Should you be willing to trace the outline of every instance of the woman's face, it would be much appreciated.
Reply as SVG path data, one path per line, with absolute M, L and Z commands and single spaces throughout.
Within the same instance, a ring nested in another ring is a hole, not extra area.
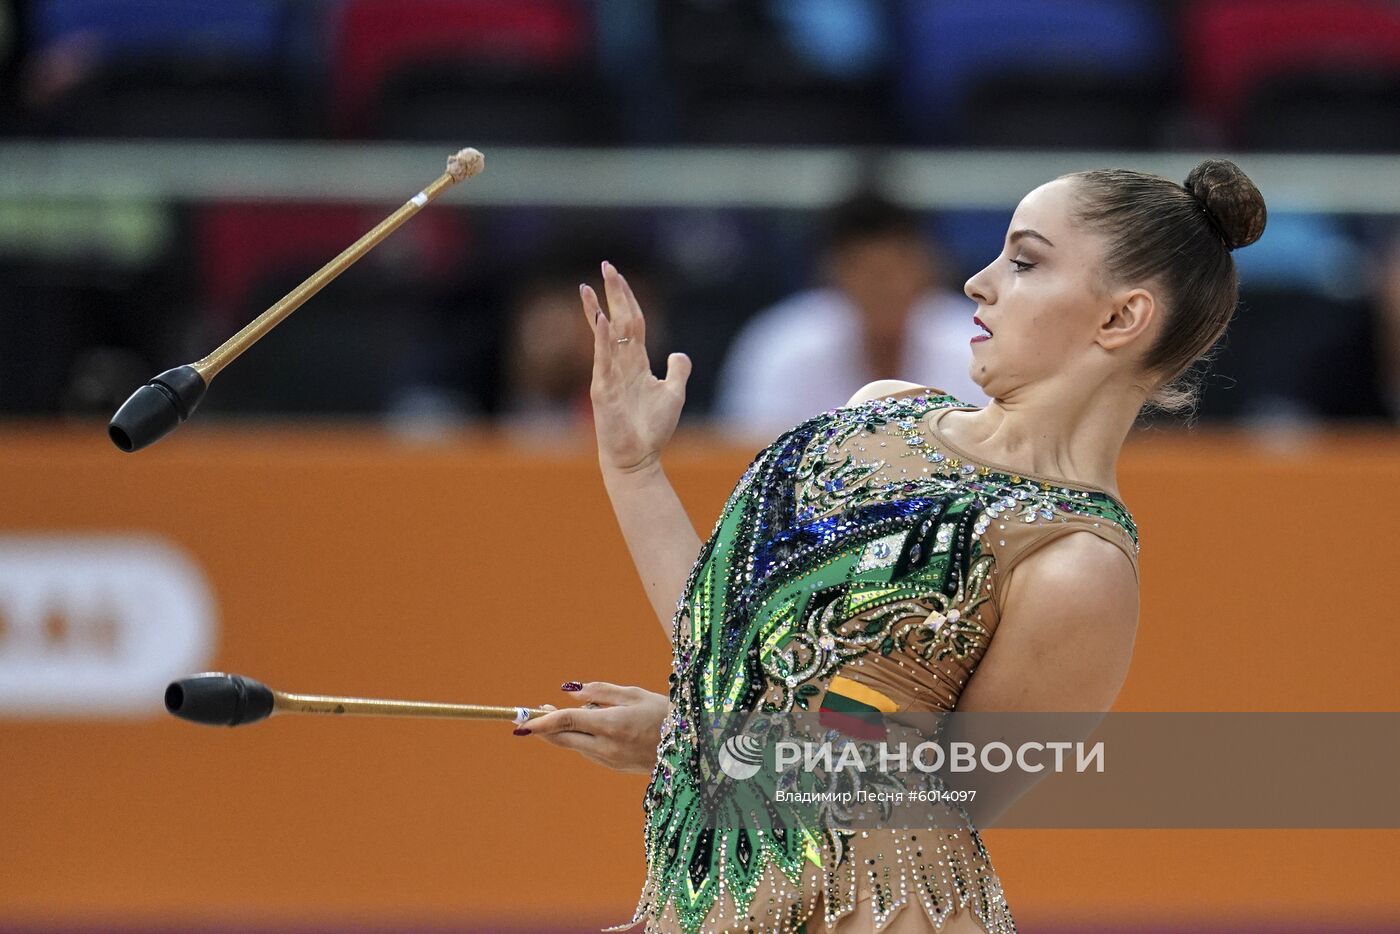
M 1000 256 L 965 283 L 965 293 L 977 303 L 976 318 L 992 336 L 973 339 L 970 375 L 989 395 L 1003 400 L 1025 385 L 1075 372 L 1076 365 L 1094 355 L 1099 329 L 1113 313 L 1113 301 L 1102 281 L 1102 260 L 1105 244 L 1101 236 L 1072 223 L 1073 180 L 1058 179 L 1032 190 L 1020 203 L 1013 216 Z

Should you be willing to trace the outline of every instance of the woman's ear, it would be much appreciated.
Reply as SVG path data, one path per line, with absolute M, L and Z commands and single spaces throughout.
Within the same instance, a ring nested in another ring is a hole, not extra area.
M 1110 312 L 1102 321 L 1096 336 L 1096 342 L 1105 349 L 1112 351 L 1129 345 L 1140 338 L 1151 329 L 1159 308 L 1152 291 L 1142 288 L 1134 288 L 1114 296 Z

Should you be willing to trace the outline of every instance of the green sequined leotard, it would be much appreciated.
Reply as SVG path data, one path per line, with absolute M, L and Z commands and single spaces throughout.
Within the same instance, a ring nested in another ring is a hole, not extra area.
M 922 905 L 935 927 L 964 906 L 993 934 L 1015 934 L 1015 924 L 980 836 L 974 828 L 853 833 L 840 828 L 761 833 L 740 823 L 717 826 L 702 813 L 735 786 L 717 768 L 717 752 L 699 724 L 722 711 L 815 711 L 837 678 L 872 689 L 904 711 L 951 711 L 995 633 L 1007 574 L 1019 558 L 1054 537 L 1084 529 L 1120 545 L 1136 569 L 1137 530 L 1125 506 L 1103 491 L 1062 481 L 1016 475 L 963 457 L 937 430 L 937 421 L 950 408 L 971 408 L 939 390 L 921 388 L 821 413 L 785 433 L 756 456 L 731 493 L 685 584 L 675 615 L 671 704 L 645 800 L 647 877 L 634 919 L 651 931 L 794 931 L 821 927 L 822 917 L 808 917 L 820 895 L 826 924 L 832 924 L 868 897 L 877 930 L 901 908 Z

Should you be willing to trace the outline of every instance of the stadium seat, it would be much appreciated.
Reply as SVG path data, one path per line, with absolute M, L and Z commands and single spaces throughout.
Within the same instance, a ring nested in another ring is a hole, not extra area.
M 949 141 L 968 146 L 1006 148 L 1112 149 L 1153 149 L 1165 143 L 1170 95 L 1167 83 L 1158 75 L 1140 75 L 1109 82 L 1103 75 L 1084 71 L 1059 70 L 1035 76 L 1020 74 L 990 76 L 970 87 Z
M 381 413 L 403 379 L 403 371 L 420 348 L 433 342 L 433 325 L 440 309 L 432 302 L 386 283 L 380 271 L 351 268 L 257 345 L 239 365 L 228 369 L 201 407 L 206 411 L 245 415 L 273 413 L 332 415 Z M 302 280 L 298 270 L 273 270 L 248 293 L 257 310 L 274 302 Z
M 1384 0 L 1198 0 L 1184 10 L 1182 32 L 1192 108 L 1214 130 L 1216 139 L 1240 145 L 1274 149 L 1394 149 L 1397 95 L 1400 84 L 1400 6 Z
M 250 293 L 260 281 L 289 269 L 301 271 L 303 279 L 371 229 L 386 213 L 382 207 L 369 205 L 252 203 L 222 202 L 200 206 L 194 226 L 203 302 L 224 325 L 244 323 L 262 308 L 249 307 Z M 466 250 L 467 235 L 460 212 L 444 207 L 421 213 L 356 265 L 383 266 L 388 276 L 423 282 L 442 281 L 452 276 Z
M 350 0 L 339 12 L 333 57 L 334 107 L 338 129 L 346 135 L 385 138 L 463 140 L 520 144 L 604 143 L 613 137 L 613 115 L 592 67 L 590 20 L 587 5 L 579 0 Z
M 1400 66 L 1392 70 L 1319 69 L 1264 79 L 1248 94 L 1239 124 L 1237 140 L 1242 148 L 1254 150 L 1308 152 L 1400 152 Z
M 907 0 L 901 6 L 899 83 L 902 106 L 911 134 L 920 142 L 1007 146 L 1105 146 L 1144 147 L 1156 144 L 1168 97 L 1165 70 L 1169 42 L 1152 4 L 1127 0 Z
M 701 2 L 697 0 L 679 0 L 658 6 L 662 68 L 676 95 L 677 130 L 682 142 L 701 144 L 879 144 L 897 141 L 897 128 L 890 105 L 892 96 L 888 66 L 875 47 L 883 22 L 861 26 L 858 48 L 849 49 L 862 63 L 849 73 L 833 67 L 831 59 L 837 53 L 830 35 L 779 4 Z
M 33 39 L 40 46 L 81 35 L 93 37 L 108 54 L 168 53 L 172 51 L 235 53 L 247 59 L 272 59 L 281 44 L 286 13 L 286 0 L 41 0 L 31 6 L 30 17 Z
M 329 285 L 258 344 L 251 366 L 231 368 L 207 404 L 214 409 L 244 412 L 272 411 L 338 413 L 379 411 L 398 375 L 397 368 L 426 340 L 440 311 L 440 298 L 457 276 L 467 237 L 460 211 L 436 210 L 415 218 Z M 371 206 L 251 204 L 225 203 L 202 208 L 195 227 L 206 316 L 196 343 L 212 348 L 277 300 L 382 219 L 383 210 Z
M 35 5 L 28 23 L 34 61 L 57 63 L 55 71 L 76 73 L 76 77 L 36 96 L 34 119 L 40 129 L 59 134 L 116 137 L 268 138 L 296 135 L 299 97 L 290 87 L 292 79 L 285 53 L 287 36 L 296 17 L 286 0 L 49 0 Z

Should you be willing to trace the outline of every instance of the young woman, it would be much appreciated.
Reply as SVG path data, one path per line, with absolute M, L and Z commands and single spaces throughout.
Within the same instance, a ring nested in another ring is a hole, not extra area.
M 1133 170 L 1101 170 L 1064 175 L 1029 192 L 1014 212 L 1001 255 L 965 283 L 983 334 L 973 338 L 971 375 L 993 401 L 977 409 L 935 389 L 886 379 L 861 388 L 846 406 L 811 417 L 761 451 L 734 488 L 708 540 L 701 543 L 662 470 L 659 457 L 679 418 L 690 361 L 671 353 L 664 380 L 653 377 L 643 346 L 644 317 L 620 273 L 603 264 L 608 314 L 591 288 L 580 287 L 595 340 L 592 394 L 602 476 L 649 598 L 674 647 L 669 697 L 599 682 L 564 685 L 587 704 L 545 715 L 523 729 L 614 768 L 653 772 L 645 803 L 648 876 L 634 920 L 650 930 L 1014 933 L 1016 925 L 975 827 L 779 834 L 708 820 L 705 811 L 730 788 L 698 723 L 719 712 L 838 709 L 853 704 L 888 714 L 922 711 L 1107 711 L 1128 672 L 1138 615 L 1137 529 L 1117 490 L 1116 464 L 1125 439 L 1144 404 L 1179 409 L 1192 401 L 1186 375 L 1222 335 L 1238 300 L 1233 251 L 1262 235 L 1267 211 L 1256 186 L 1230 161 L 1206 161 L 1180 184 Z

